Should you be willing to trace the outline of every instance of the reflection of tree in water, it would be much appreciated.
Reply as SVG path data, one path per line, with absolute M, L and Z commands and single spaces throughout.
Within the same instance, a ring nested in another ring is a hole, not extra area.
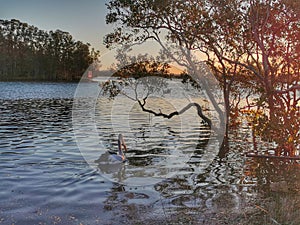
M 109 224 L 158 224 L 159 220 L 164 224 L 166 224 L 165 216 L 163 213 L 161 204 L 158 204 L 159 200 L 159 195 L 149 188 L 142 188 L 128 187 L 118 184 L 114 184 L 108 197 L 104 202 L 104 210 L 108 213 L 112 214 L 113 221 L 105 221 Z M 153 211 L 157 211 L 156 213 Z
M 260 217 L 269 218 L 270 224 L 274 223 L 279 224 L 297 224 L 299 221 L 299 215 L 300 199 L 299 195 L 300 191 L 300 180 L 299 163 L 293 160 L 274 158 L 250 158 L 246 163 L 244 171 L 244 175 L 240 181 L 245 185 L 254 185 L 255 193 L 259 193 L 258 198 L 262 200 L 256 202 L 256 206 L 260 211 Z
M 235 214 L 244 212 L 244 204 L 240 198 L 240 190 L 230 185 L 222 176 L 230 171 L 226 171 L 226 164 L 215 162 L 215 164 L 202 173 L 195 176 L 193 172 L 183 175 L 179 175 L 165 180 L 153 186 L 143 187 L 129 187 L 117 184 L 112 188 L 109 197 L 105 200 L 105 204 L 104 208 L 109 212 L 113 213 L 124 221 L 134 224 L 138 221 L 142 224 L 172 224 L 176 222 L 175 224 L 216 224 L 215 221 L 225 221 L 229 222 Z M 228 218 L 223 218 L 224 214 Z
M 283 224 L 288 221 L 298 221 L 299 217 L 298 213 L 299 203 L 299 183 L 300 177 L 298 164 L 288 161 L 284 162 L 276 160 L 270 160 L 260 159 L 253 161 L 252 158 L 247 158 L 245 167 L 241 155 L 240 149 L 247 149 L 251 148 L 251 143 L 246 140 L 239 144 L 235 144 L 226 158 L 216 158 L 208 168 L 200 172 L 190 171 L 185 174 L 178 175 L 160 182 L 155 185 L 147 188 L 153 190 L 148 193 L 139 187 L 130 189 L 123 185 L 124 189 L 117 185 L 121 189 L 114 189 L 109 198 L 114 198 L 113 205 L 118 208 L 126 219 L 132 221 L 143 218 L 150 224 L 154 221 L 163 224 L 172 224 L 175 220 L 177 224 L 244 224 L 247 222 L 250 224 L 261 224 L 261 220 L 272 225 L 276 221 Z M 138 195 L 130 192 L 144 193 L 149 197 L 142 200 L 138 203 L 131 199 L 138 199 Z M 110 200 L 106 200 L 107 207 L 110 208 Z M 153 199 L 150 205 L 149 199 Z
M 275 191 L 292 192 L 296 193 L 300 191 L 300 180 L 299 163 L 294 160 L 283 159 L 273 158 L 258 158 L 254 160 L 250 160 L 246 162 L 246 169 L 247 173 L 245 175 L 245 179 L 254 180 L 257 185 L 257 188 L 266 191 Z

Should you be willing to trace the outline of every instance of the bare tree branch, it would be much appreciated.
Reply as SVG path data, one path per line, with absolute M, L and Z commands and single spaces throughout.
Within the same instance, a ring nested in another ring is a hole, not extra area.
M 171 118 L 176 115 L 180 115 L 182 114 L 193 106 L 197 108 L 197 112 L 200 117 L 205 121 L 210 128 L 211 128 L 212 124 L 211 120 L 203 114 L 201 106 L 197 103 L 191 102 L 193 103 L 190 103 L 179 111 L 175 111 L 169 114 L 162 113 L 161 111 L 158 113 L 150 109 L 145 108 L 146 100 L 145 98 L 142 103 L 139 99 L 138 102 L 143 111 L 146 112 L 150 113 L 156 116 L 159 116 L 170 119 Z

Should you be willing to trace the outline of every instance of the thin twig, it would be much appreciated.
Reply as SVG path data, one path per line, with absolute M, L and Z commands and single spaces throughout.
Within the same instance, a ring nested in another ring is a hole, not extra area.
M 254 206 L 259 209 L 268 215 L 269 215 L 271 221 L 278 225 L 282 225 L 280 223 L 275 220 L 275 219 L 271 217 L 269 211 L 268 211 L 260 206 L 256 205 Z

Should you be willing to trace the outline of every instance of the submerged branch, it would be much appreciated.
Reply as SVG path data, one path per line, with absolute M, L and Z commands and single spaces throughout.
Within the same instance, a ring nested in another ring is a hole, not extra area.
M 156 116 L 159 116 L 170 119 L 171 118 L 176 115 L 178 115 L 182 114 L 189 109 L 194 106 L 197 108 L 197 112 L 200 117 L 207 123 L 210 128 L 211 128 L 212 124 L 211 120 L 203 114 L 201 106 L 197 103 L 190 103 L 182 109 L 179 111 L 175 111 L 169 114 L 165 114 L 160 111 L 159 113 L 156 112 L 150 109 L 145 108 L 145 104 L 146 102 L 144 98 L 142 103 L 139 99 L 138 102 L 143 111 L 146 112 L 150 113 Z

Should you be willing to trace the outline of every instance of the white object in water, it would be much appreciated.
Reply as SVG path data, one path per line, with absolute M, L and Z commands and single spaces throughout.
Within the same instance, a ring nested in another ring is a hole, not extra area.
M 122 149 L 123 147 L 125 152 L 127 151 L 127 147 L 126 145 L 122 134 L 119 134 L 118 141 L 118 152 L 116 153 L 112 152 L 108 152 L 110 153 L 109 159 L 112 160 L 116 160 L 121 162 L 125 162 L 126 161 L 126 157 Z

